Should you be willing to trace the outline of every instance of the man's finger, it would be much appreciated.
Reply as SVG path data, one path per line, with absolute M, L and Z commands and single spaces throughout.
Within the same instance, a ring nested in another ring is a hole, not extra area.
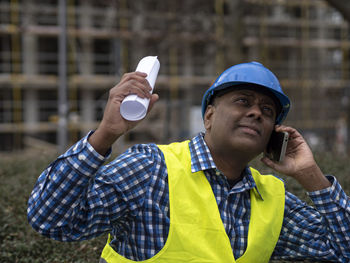
M 147 113 L 150 112 L 154 105 L 158 100 L 159 98 L 158 94 L 152 94 L 152 95 L 148 109 Z

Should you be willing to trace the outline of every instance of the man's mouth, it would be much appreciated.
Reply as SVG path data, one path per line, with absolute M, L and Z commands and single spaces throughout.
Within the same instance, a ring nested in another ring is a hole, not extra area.
M 260 129 L 258 127 L 251 125 L 239 125 L 239 129 L 240 128 L 246 133 L 254 135 L 261 135 Z

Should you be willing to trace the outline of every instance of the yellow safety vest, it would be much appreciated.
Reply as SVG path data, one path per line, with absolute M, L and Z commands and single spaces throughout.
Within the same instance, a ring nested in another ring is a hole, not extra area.
M 255 188 L 250 190 L 251 210 L 247 248 L 244 254 L 235 261 L 230 242 L 221 219 L 216 200 L 210 185 L 202 171 L 191 173 L 191 159 L 188 141 L 179 143 L 158 146 L 164 154 L 168 175 L 169 198 L 170 214 L 170 226 L 167 240 L 163 248 L 151 258 L 140 262 L 185 263 L 230 263 L 234 262 L 245 263 L 251 263 L 268 262 L 272 254 L 281 231 L 284 211 L 285 191 L 283 182 L 271 175 L 262 175 L 256 170 L 250 168 L 259 192 Z M 124 257 L 115 252 L 109 244 L 110 236 L 101 256 L 101 262 L 115 263 L 128 262 L 135 262 Z

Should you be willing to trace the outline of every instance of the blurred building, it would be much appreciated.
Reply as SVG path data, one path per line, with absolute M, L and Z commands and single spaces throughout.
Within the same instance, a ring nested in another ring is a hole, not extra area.
M 318 136 L 326 145 L 336 133 L 336 128 L 340 118 L 348 117 L 349 109 L 350 84 L 349 80 L 350 68 L 349 61 L 350 37 L 349 25 L 338 12 L 322 0 L 187 0 L 170 1 L 149 0 L 67 0 L 67 89 L 68 105 L 67 114 L 70 144 L 96 127 L 101 118 L 109 89 L 117 83 L 125 72 L 134 71 L 139 60 L 146 55 L 157 55 L 161 64 L 160 72 L 155 89 L 161 99 L 149 116 L 134 130 L 125 136 L 122 141 L 124 147 L 134 143 L 151 141 L 161 143 L 186 138 L 201 129 L 198 111 L 202 95 L 217 75 L 230 65 L 251 60 L 259 61 L 276 73 L 285 91 L 293 101 L 291 112 L 286 122 L 301 130 Z M 58 51 L 60 34 L 58 1 L 23 0 L 0 1 L 0 150 L 9 150 L 35 144 L 57 143 L 58 119 L 59 55 Z

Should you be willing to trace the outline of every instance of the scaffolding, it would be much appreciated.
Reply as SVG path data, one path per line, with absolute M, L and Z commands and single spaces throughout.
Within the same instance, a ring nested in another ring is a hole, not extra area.
M 349 23 L 345 21 L 339 12 L 329 6 L 326 1 L 311 0 L 307 1 L 251 0 L 246 0 L 246 9 L 247 15 L 244 19 L 246 33 L 244 39 L 244 46 L 248 49 L 247 56 L 248 60 L 261 57 L 264 63 L 277 74 L 285 91 L 290 97 L 292 101 L 292 108 L 286 123 L 296 127 L 304 133 L 318 139 L 319 150 L 333 150 L 332 144 L 337 136 L 338 128 L 338 123 L 349 116 L 349 91 L 350 85 L 349 50 L 350 46 L 349 29 Z M 345 145 L 349 143 L 346 138 L 341 142 Z
M 162 63 L 156 87 L 160 100 L 146 119 L 120 141 L 123 148 L 135 143 L 151 141 L 161 143 L 187 138 L 197 131 L 201 96 L 220 72 L 228 66 L 245 61 L 257 60 L 263 63 L 275 72 L 293 103 L 287 123 L 305 131 L 328 137 L 334 135 L 337 121 L 340 117 L 349 114 L 349 25 L 338 12 L 320 0 L 296 1 L 278 0 L 183 0 L 175 1 L 139 0 L 130 1 L 124 0 L 87 1 L 67 0 L 67 76 L 69 145 L 96 127 L 101 119 L 109 88 L 114 86 L 125 72 L 133 71 L 141 57 L 148 55 L 157 55 Z M 58 19 L 58 1 L 25 0 L 0 1 L 0 151 L 23 147 L 34 139 L 56 144 L 59 124 L 58 99 L 58 41 L 61 30 Z

